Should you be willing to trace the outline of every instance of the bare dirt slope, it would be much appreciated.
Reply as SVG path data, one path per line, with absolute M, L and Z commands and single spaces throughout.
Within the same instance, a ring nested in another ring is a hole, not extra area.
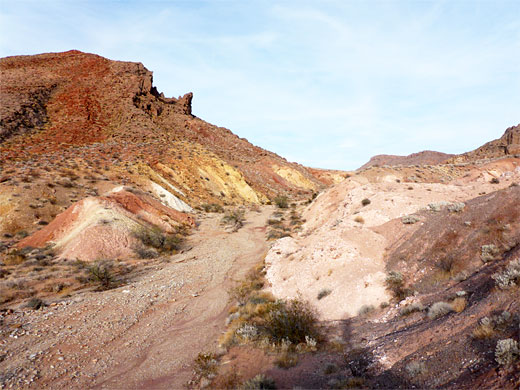
M 399 239 L 414 229 L 413 224 L 404 224 L 400 219 L 421 210 L 429 210 L 429 204 L 465 202 L 483 193 L 489 193 L 505 187 L 520 179 L 519 161 L 513 161 L 507 164 L 489 166 L 452 183 L 409 183 L 399 180 L 397 171 L 375 179 L 368 176 L 354 176 L 321 193 L 302 215 L 307 220 L 301 233 L 292 237 L 283 238 L 273 245 L 266 258 L 268 279 L 271 284 L 271 290 L 277 298 L 294 298 L 299 295 L 316 305 L 323 320 L 335 320 L 357 315 L 359 309 L 366 305 L 378 306 L 390 299 L 384 283 L 388 266 L 384 259 L 386 251 Z M 493 184 L 488 181 L 492 173 L 500 177 L 499 183 Z M 416 226 L 423 225 L 424 217 L 417 217 Z M 321 299 L 317 297 L 325 292 L 329 293 Z M 385 225 L 392 220 L 397 220 L 393 225 Z M 433 242 L 435 236 L 424 238 Z
M 268 206 L 260 212 L 248 212 L 246 225 L 236 233 L 229 233 L 219 224 L 220 216 L 214 214 L 204 219 L 187 244 L 193 248 L 172 257 L 153 272 L 144 274 L 128 285 L 110 291 L 84 293 L 37 311 L 20 309 L 12 313 L 3 313 L 1 318 L 2 342 L 0 352 L 0 387 L 71 389 L 100 388 L 109 389 L 163 389 L 180 388 L 190 379 L 192 362 L 200 351 L 214 350 L 227 313 L 227 289 L 256 263 L 262 260 L 267 250 L 265 239 L 265 222 L 272 209 Z

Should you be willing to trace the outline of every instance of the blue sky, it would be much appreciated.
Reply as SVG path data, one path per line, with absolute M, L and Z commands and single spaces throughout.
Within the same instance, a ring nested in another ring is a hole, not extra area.
M 141 62 L 154 73 L 154 84 L 169 97 L 194 91 L 193 114 L 214 124 L 226 127 L 255 144 L 278 153 L 289 160 L 316 167 L 354 170 L 376 154 L 408 154 L 426 149 L 454 153 L 468 151 L 500 136 L 507 127 L 520 123 L 520 1 L 446 1 L 424 2 L 396 1 L 251 1 L 241 0 L 187 1 L 50 1 L 0 0 L 0 57 L 75 49 L 98 54 L 112 59 Z

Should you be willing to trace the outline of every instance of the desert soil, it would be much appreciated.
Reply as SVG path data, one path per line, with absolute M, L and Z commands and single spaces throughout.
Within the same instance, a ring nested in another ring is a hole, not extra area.
M 159 263 L 154 270 L 138 277 L 128 284 L 105 292 L 86 292 L 53 304 L 38 311 L 20 309 L 8 314 L 3 312 L 1 319 L 2 339 L 0 343 L 0 388 L 107 389 L 146 389 L 182 388 L 191 377 L 193 360 L 199 353 L 217 349 L 216 341 L 224 328 L 227 312 L 229 288 L 254 265 L 263 259 L 269 247 L 265 239 L 265 223 L 273 208 L 267 207 L 258 212 L 248 212 L 246 225 L 237 232 L 231 233 L 219 224 L 221 215 L 215 214 L 201 217 L 199 226 L 187 242 L 188 250 L 171 257 L 168 262 Z

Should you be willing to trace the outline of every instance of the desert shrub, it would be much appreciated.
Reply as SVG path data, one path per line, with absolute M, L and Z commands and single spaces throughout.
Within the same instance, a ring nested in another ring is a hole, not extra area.
M 205 212 L 218 213 L 223 213 L 224 211 L 223 207 L 220 205 L 216 203 L 213 203 L 209 204 L 205 203 L 201 205 L 201 207 Z
M 447 206 L 449 212 L 459 212 L 463 211 L 465 207 L 465 203 L 461 202 L 454 202 L 456 203 L 452 203 Z
M 275 359 L 275 363 L 279 368 L 283 368 L 287 369 L 296 366 L 298 363 L 298 356 L 294 353 L 292 353 L 287 350 L 283 350 L 281 354 Z
M 520 258 L 515 260 L 511 261 L 503 272 L 492 275 L 492 277 L 495 281 L 496 286 L 501 289 L 508 289 L 516 286 L 519 281 L 520 283 Z
M 158 253 L 157 251 L 153 249 L 145 248 L 137 247 L 139 248 L 135 248 L 135 251 L 139 257 L 139 258 L 144 259 L 151 259 L 156 258 L 158 257 Z
M 414 312 L 417 312 L 424 311 L 426 307 L 419 302 L 415 302 L 401 308 L 399 312 L 401 316 L 405 316 L 410 314 Z
M 242 227 L 245 220 L 245 214 L 244 210 L 240 209 L 236 209 L 227 212 L 222 219 L 222 224 L 224 224 L 233 227 L 234 231 L 236 231 Z
M 245 382 L 242 387 L 243 390 L 272 390 L 276 389 L 276 385 L 273 379 L 267 377 L 262 374 L 259 374 Z
M 246 323 L 236 330 L 235 333 L 237 335 L 246 341 L 253 340 L 258 336 L 258 329 L 255 325 L 249 324 Z
M 87 267 L 88 277 L 88 281 L 99 284 L 102 289 L 108 289 L 113 285 L 114 279 L 112 272 L 112 264 L 105 260 L 101 260 L 94 264 Z
M 490 180 L 491 185 L 492 184 L 499 184 L 500 182 L 498 178 L 494 177 Z
M 241 385 L 243 382 L 242 378 L 235 370 L 231 370 L 226 373 L 218 375 L 211 383 L 211 387 L 214 389 L 242 389 Z
M 466 299 L 463 297 L 457 297 L 451 302 L 452 310 L 458 313 L 462 312 L 466 307 L 467 303 Z
M 458 282 L 464 281 L 468 279 L 469 275 L 470 274 L 466 271 L 461 271 L 453 277 L 453 281 L 454 280 Z
M 439 202 L 436 202 L 428 204 L 428 208 L 429 207 L 431 211 L 437 212 L 441 211 L 443 207 L 446 207 L 451 204 L 448 202 L 443 201 Z
M 257 295 L 259 290 L 263 289 L 264 283 L 263 278 L 265 274 L 264 266 L 266 265 L 262 262 L 248 272 L 244 280 L 239 283 L 228 291 L 231 300 L 237 301 L 240 305 L 244 305 L 248 300 L 253 299 L 258 299 L 262 298 L 267 300 L 266 296 L 261 296 Z
M 390 271 L 387 275 L 385 282 L 387 289 L 392 292 L 393 296 L 399 300 L 403 299 L 407 296 L 408 292 L 404 287 L 404 281 L 403 276 L 400 272 L 396 271 Z
M 331 289 L 325 288 L 321 290 L 320 290 L 317 296 L 317 299 L 320 300 L 325 297 L 329 295 L 332 291 Z
M 450 273 L 453 269 L 455 262 L 455 258 L 452 256 L 443 256 L 436 264 L 436 266 L 441 270 L 445 272 Z
M 361 316 L 362 316 L 366 315 L 376 309 L 375 308 L 373 305 L 363 305 L 358 311 L 358 315 Z
M 428 313 L 428 317 L 433 320 L 443 316 L 453 311 L 452 307 L 449 303 L 440 301 L 435 303 L 429 308 Z
M 290 233 L 282 230 L 272 229 L 268 232 L 266 239 L 267 237 L 267 240 L 273 240 L 282 238 L 286 237 L 290 237 L 291 235 Z
M 162 232 L 160 228 L 154 227 L 150 228 L 142 226 L 133 231 L 134 236 L 141 241 L 143 245 L 154 248 L 162 252 L 169 252 L 177 250 L 181 247 L 182 239 L 178 235 L 172 234 L 166 234 Z
M 26 307 L 35 310 L 37 310 L 43 307 L 47 306 L 41 299 L 37 298 L 33 298 L 29 300 L 25 306 Z
M 495 259 L 500 252 L 499 248 L 495 245 L 494 244 L 490 244 L 488 245 L 483 245 L 481 248 L 481 258 L 484 263 L 488 262 Z
M 401 218 L 402 223 L 405 224 L 414 224 L 420 221 L 420 220 L 417 216 L 411 215 L 406 215 Z
M 14 250 L 9 252 L 4 256 L 4 260 L 3 261 L 5 265 L 17 265 L 22 263 L 25 261 L 26 257 L 25 253 L 22 252 L 24 251 L 18 250 Z
M 495 326 L 499 328 L 509 324 L 512 321 L 513 317 L 510 312 L 506 311 L 504 311 L 500 314 L 495 316 L 493 316 L 493 321 L 494 319 Z
M 288 198 L 287 196 L 283 195 L 279 195 L 273 199 L 274 204 L 279 208 L 284 209 L 289 207 Z
M 271 226 L 280 225 L 282 224 L 282 221 L 277 219 L 268 219 L 267 224 Z
M 198 378 L 211 378 L 215 376 L 217 372 L 218 366 L 218 361 L 216 357 L 213 353 L 199 353 L 197 357 L 194 362 L 194 371 Z
M 405 369 L 408 374 L 411 378 L 414 378 L 423 374 L 426 373 L 427 370 L 424 362 L 416 361 L 414 361 L 406 365 Z
M 510 338 L 506 339 L 500 340 L 497 343 L 495 351 L 495 359 L 499 365 L 508 366 L 517 360 L 520 356 L 520 350 L 517 341 Z
M 494 325 L 492 320 L 488 317 L 483 317 L 479 322 L 478 326 L 473 330 L 473 337 L 477 339 L 486 339 L 491 338 L 494 334 Z
M 265 328 L 271 339 L 276 342 L 282 342 L 282 340 L 287 340 L 296 344 L 306 342 L 306 337 L 311 337 L 317 340 L 319 336 L 318 321 L 317 316 L 315 312 L 308 303 L 298 299 L 287 301 L 278 301 L 274 303 L 266 318 Z
M 346 361 L 346 365 L 350 370 L 353 376 L 358 377 L 364 377 L 366 374 L 369 367 L 373 362 L 373 359 L 370 353 L 368 353 L 363 349 L 358 348 L 351 351 L 345 357 Z
M 369 205 L 371 202 L 371 200 L 367 198 L 364 198 L 361 202 L 362 205 L 365 206 Z

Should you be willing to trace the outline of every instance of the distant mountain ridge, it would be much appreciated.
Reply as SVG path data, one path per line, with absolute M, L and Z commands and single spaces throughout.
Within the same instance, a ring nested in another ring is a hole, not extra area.
M 407 156 L 389 155 L 383 154 L 374 156 L 365 164 L 358 169 L 363 169 L 375 166 L 381 166 L 386 165 L 390 166 L 403 165 L 432 165 L 439 164 L 455 155 L 453 155 L 429 150 L 411 154 Z

